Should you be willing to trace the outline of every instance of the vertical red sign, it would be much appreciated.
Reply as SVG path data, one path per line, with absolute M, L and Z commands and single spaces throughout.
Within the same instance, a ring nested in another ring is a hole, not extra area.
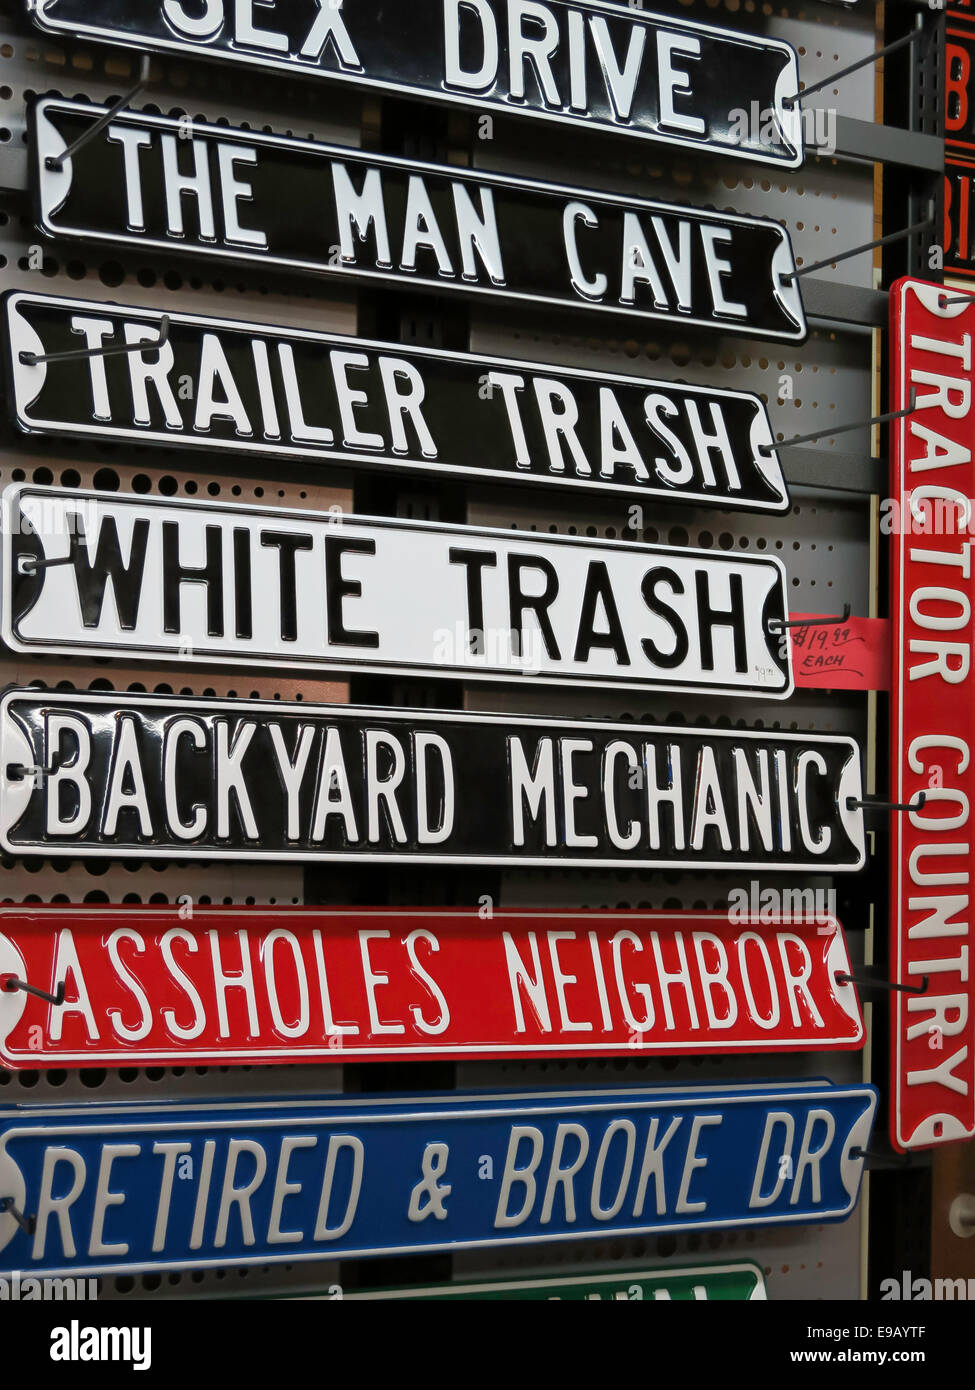
M 892 1075 L 891 1138 L 901 1152 L 971 1137 L 975 1132 L 975 1058 L 973 1054 L 972 802 L 975 791 L 975 702 L 972 689 L 972 560 L 975 424 L 973 352 L 975 301 L 939 286 L 905 278 L 891 289 L 894 410 L 905 409 L 916 392 L 915 410 L 892 427 L 894 525 L 892 560 L 891 788 L 895 803 L 915 802 L 923 791 L 927 800 L 920 810 L 891 815 L 891 965 L 894 982 L 927 992 L 892 994 Z

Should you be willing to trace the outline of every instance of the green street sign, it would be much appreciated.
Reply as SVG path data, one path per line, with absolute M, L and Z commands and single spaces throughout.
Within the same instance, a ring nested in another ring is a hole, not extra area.
M 338 1284 L 324 1294 L 311 1296 L 320 1301 L 452 1300 L 456 1301 L 523 1300 L 546 1301 L 732 1301 L 765 1300 L 767 1296 L 762 1271 L 755 1264 L 739 1263 L 667 1270 L 644 1270 L 582 1274 L 561 1278 L 505 1279 L 378 1290 L 346 1292 Z

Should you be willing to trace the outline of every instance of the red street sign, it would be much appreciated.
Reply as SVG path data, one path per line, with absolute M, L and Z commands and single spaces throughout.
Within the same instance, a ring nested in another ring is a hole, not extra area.
M 922 791 L 927 797 L 923 810 L 892 814 L 891 970 L 893 982 L 919 989 L 928 978 L 926 994 L 893 993 L 891 1140 L 901 1152 L 967 1138 L 975 1134 L 975 1064 L 972 1041 L 971 809 L 975 780 L 972 754 L 975 713 L 971 682 L 972 627 L 973 441 L 975 303 L 939 285 L 902 279 L 892 289 L 893 410 L 905 409 L 916 391 L 916 410 L 893 427 L 892 626 L 891 740 L 892 800 L 914 803 Z
M 863 1045 L 863 1021 L 855 986 L 835 980 L 851 969 L 843 929 L 828 915 L 773 921 L 730 913 L 514 912 L 296 909 L 69 907 L 0 908 L 0 1062 L 13 1069 L 117 1065 L 258 1064 L 363 1060 L 591 1056 L 855 1049 Z M 54 994 L 63 980 L 66 998 L 60 1007 L 22 991 L 8 992 L 14 978 Z

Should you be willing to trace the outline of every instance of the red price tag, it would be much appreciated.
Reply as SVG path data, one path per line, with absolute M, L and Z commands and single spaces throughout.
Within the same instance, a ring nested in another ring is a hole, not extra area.
M 842 690 L 883 690 L 889 688 L 889 624 L 884 620 L 852 617 L 846 622 L 791 629 L 796 688 Z M 817 615 L 793 614 L 792 618 L 807 619 Z

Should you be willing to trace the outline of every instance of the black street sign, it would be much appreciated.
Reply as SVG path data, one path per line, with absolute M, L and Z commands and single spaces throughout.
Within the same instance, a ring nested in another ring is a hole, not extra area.
M 51 238 L 191 256 L 197 268 L 207 258 L 350 281 L 469 295 L 556 309 L 573 308 L 793 342 L 803 341 L 807 330 L 789 234 L 777 222 L 388 157 L 321 143 L 127 112 L 120 113 L 68 160 L 60 157 L 107 112 L 96 106 L 44 98 L 29 107 L 30 162 L 38 227 Z
M 790 646 L 776 626 L 789 616 L 785 569 L 776 557 L 501 530 L 280 508 L 13 485 L 3 493 L 2 636 L 9 647 L 23 652 L 336 672 L 364 671 L 480 680 L 707 692 L 768 699 L 787 699 L 793 688 Z
M 796 53 L 786 42 L 743 33 L 597 0 L 325 0 L 35 0 L 33 18 L 46 32 L 122 44 L 145 50 L 218 59 L 458 105 L 631 135 L 674 146 L 697 147 L 790 169 L 802 165 L 802 138 Z
M 856 871 L 865 863 L 863 813 L 848 804 L 861 798 L 860 752 L 851 738 L 603 723 L 335 706 L 26 690 L 8 691 L 0 702 L 0 844 L 7 854 L 67 857 L 418 862 L 513 865 Z
M 765 406 L 756 395 L 521 361 L 419 349 L 301 330 L 173 313 L 165 348 L 46 362 L 37 357 L 158 341 L 162 313 L 153 310 L 16 292 L 6 297 L 8 407 L 16 424 L 25 433 L 189 448 L 225 454 L 224 469 L 242 457 L 372 467 L 496 482 L 518 482 L 632 498 L 782 512 L 790 503 Z

